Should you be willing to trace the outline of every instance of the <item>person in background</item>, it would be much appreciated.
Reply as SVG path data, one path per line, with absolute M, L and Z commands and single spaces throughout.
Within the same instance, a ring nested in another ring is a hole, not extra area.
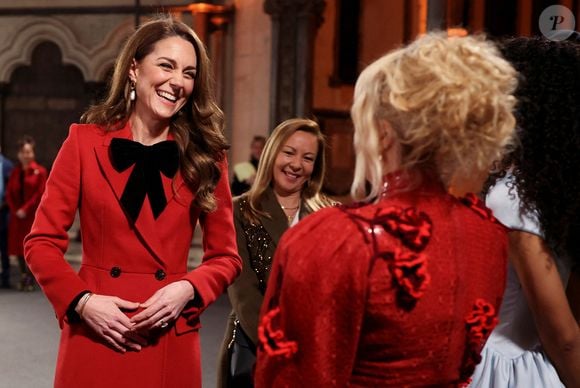
M 82 124 L 73 124 L 57 156 L 31 232 L 25 242 L 26 259 L 56 313 L 62 331 L 54 384 L 55 388 L 84 387 L 201 388 L 200 315 L 233 281 L 242 268 L 237 251 L 225 152 L 228 146 L 223 135 L 223 114 L 215 102 L 209 60 L 203 44 L 189 26 L 168 16 L 149 20 L 128 38 L 117 59 L 109 90 L 104 101 L 89 108 L 81 118 Z M 67 232 L 79 210 L 83 242 L 82 262 L 78 275 L 64 259 L 69 240 Z M 198 220 L 202 228 L 204 253 L 200 265 L 189 271 L 188 257 L 195 226 Z
M 275 128 L 265 145 L 264 152 L 257 171 L 255 183 L 247 193 L 234 199 L 234 219 L 239 253 L 243 261 L 242 275 L 228 288 L 228 293 L 233 309 L 230 315 L 220 355 L 219 379 L 218 386 L 237 388 L 252 387 L 252 372 L 258 335 L 257 328 L 259 311 L 268 280 L 273 255 L 279 240 L 285 231 L 309 214 L 334 203 L 321 193 L 325 171 L 325 140 L 317 123 L 309 119 L 295 118 L 283 122 Z
M 516 115 L 520 136 L 520 143 L 502 162 L 498 172 L 491 177 L 486 202 L 502 224 L 509 228 L 510 261 L 506 291 L 500 312 L 500 323 L 493 331 L 482 353 L 482 361 L 475 370 L 471 387 L 580 387 L 580 195 L 580 152 L 580 46 L 569 41 L 557 42 L 538 37 L 521 37 L 508 40 L 503 44 L 502 53 L 520 73 L 522 79 L 516 93 L 519 102 Z
M 513 140 L 515 120 L 512 111 L 516 100 L 512 95 L 517 83 L 516 72 L 501 56 L 494 44 L 479 37 L 451 37 L 430 32 L 408 46 L 391 52 L 375 61 L 362 72 L 356 83 L 351 113 L 354 125 L 355 173 L 351 194 L 358 204 L 348 207 L 322 209 L 286 232 L 278 244 L 260 316 L 258 360 L 256 366 L 255 387 L 345 387 L 457 386 L 466 383 L 472 372 L 486 338 L 497 322 L 496 318 L 504 288 L 507 241 L 506 232 L 474 194 L 458 200 L 447 192 L 452 179 L 469 180 L 489 168 Z M 480 190 L 484 180 L 472 180 L 472 190 Z
M 0 249 L 1 269 L 0 288 L 11 289 L 10 274 L 11 276 L 10 261 L 8 251 L 8 231 L 9 209 L 5 199 L 5 191 L 9 178 L 14 167 L 12 162 L 1 153 L 0 154 Z
M 36 283 L 25 261 L 23 243 L 25 236 L 30 232 L 39 203 L 44 192 L 47 176 L 47 170 L 35 161 L 35 140 L 29 136 L 24 136 L 18 143 L 18 158 L 19 164 L 13 169 L 6 187 L 6 201 L 10 211 L 10 221 L 8 227 L 8 254 L 17 257 L 21 275 L 18 288 L 23 291 L 33 291 Z
M 262 136 L 254 136 L 250 146 L 250 161 L 235 164 L 233 169 L 234 173 L 233 179 L 231 187 L 233 196 L 238 196 L 248 191 L 251 187 L 255 179 L 261 155 L 266 142 L 266 138 Z

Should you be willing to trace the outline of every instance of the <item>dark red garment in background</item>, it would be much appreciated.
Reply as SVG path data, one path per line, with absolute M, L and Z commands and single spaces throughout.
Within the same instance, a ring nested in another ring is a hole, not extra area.
M 47 177 L 47 170 L 36 162 L 31 162 L 27 168 L 23 170 L 21 165 L 16 166 L 12 172 L 9 179 L 6 190 L 6 201 L 10 210 L 10 216 L 8 230 L 8 251 L 9 255 L 24 256 L 23 247 L 23 243 L 25 236 L 29 233 L 33 223 L 36 210 L 39 206 L 40 200 L 44 191 Z M 21 209 L 25 211 L 26 217 L 21 219 L 16 216 L 16 212 Z

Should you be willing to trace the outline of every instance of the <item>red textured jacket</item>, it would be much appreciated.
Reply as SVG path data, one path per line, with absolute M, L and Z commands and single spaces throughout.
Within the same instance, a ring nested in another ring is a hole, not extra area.
M 241 271 L 241 261 L 237 253 L 226 162 L 221 163 L 221 178 L 216 188 L 217 211 L 200 216 L 200 211 L 191 207 L 194 197 L 178 172 L 173 181 L 162 175 L 167 205 L 156 220 L 146 199 L 134 226 L 128 221 L 119 201 L 133 167 L 121 173 L 114 170 L 109 157 L 109 148 L 112 137 L 131 138 L 129 125 L 118 131 L 107 132 L 94 125 L 73 125 L 56 159 L 31 232 L 26 238 L 25 251 L 29 266 L 55 309 L 62 331 L 55 381 L 55 387 L 201 387 L 200 355 L 198 330 L 200 313 L 219 296 Z M 145 302 L 157 289 L 182 278 L 192 283 L 196 293 L 195 302 L 187 305 L 178 319 L 157 341 L 137 352 L 117 353 L 97 339 L 84 324 L 67 322 L 66 311 L 75 297 L 84 290 L 121 297 L 130 301 Z M 68 244 L 67 232 L 79 208 L 83 243 L 82 264 L 78 275 L 63 259 Z M 204 255 L 200 266 L 187 273 L 187 258 L 198 216 L 203 232 Z
M 11 173 L 6 189 L 6 201 L 10 210 L 10 221 L 8 227 L 8 253 L 11 255 L 23 256 L 23 242 L 26 235 L 30 232 L 34 219 L 36 210 L 39 205 L 41 197 L 44 191 L 47 177 L 47 172 L 44 167 L 33 161 L 24 171 L 21 165 L 16 166 Z M 26 213 L 25 218 L 18 218 L 15 213 L 21 209 Z M 24 173 L 23 179 L 20 175 Z
M 439 184 L 425 184 L 411 192 L 405 192 L 383 199 L 379 203 L 360 207 L 324 209 L 308 217 L 283 235 L 276 254 L 262 310 L 259 330 L 260 346 L 256 371 L 256 387 L 347 387 L 457 386 L 465 382 L 471 374 L 485 340 L 497 322 L 496 315 L 505 285 L 507 246 L 506 232 L 473 196 L 462 202 L 446 193 Z

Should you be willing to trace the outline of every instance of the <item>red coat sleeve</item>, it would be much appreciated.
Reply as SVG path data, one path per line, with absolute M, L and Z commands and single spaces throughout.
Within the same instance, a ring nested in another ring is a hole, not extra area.
M 73 125 L 56 158 L 36 215 L 30 234 L 25 238 L 24 247 L 25 257 L 30 268 L 55 310 L 61 326 L 67 310 L 71 302 L 79 293 L 88 288 L 64 258 L 69 242 L 67 231 L 73 223 L 79 200 L 81 179 L 80 174 L 81 169 L 78 142 L 78 128 Z
M 228 175 L 227 164 L 225 160 L 220 164 L 221 176 L 215 190 L 215 195 L 217 202 L 217 207 L 215 211 L 200 216 L 200 223 L 203 235 L 203 249 L 204 253 L 201 265 L 186 275 L 184 279 L 189 281 L 194 286 L 196 293 L 193 306 L 183 311 L 185 315 L 192 314 L 197 315 L 219 297 L 241 272 L 241 259 L 237 251 L 236 236 L 233 220 L 232 199 L 228 182 Z
M 255 381 L 257 387 L 315 387 L 346 386 L 352 373 L 364 315 L 367 290 L 367 280 L 370 252 L 356 226 L 339 209 L 326 209 L 309 216 L 287 232 L 283 237 L 276 253 L 261 314 L 261 320 L 258 334 L 260 342 Z

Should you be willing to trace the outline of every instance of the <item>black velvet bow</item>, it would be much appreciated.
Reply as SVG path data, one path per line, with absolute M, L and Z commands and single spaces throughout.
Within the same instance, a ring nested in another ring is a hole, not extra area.
M 110 145 L 110 156 L 113 167 L 120 172 L 125 170 L 135 163 L 135 166 L 124 189 L 121 199 L 121 203 L 132 222 L 136 221 L 147 194 L 155 218 L 157 218 L 167 205 L 160 172 L 171 179 L 176 173 L 179 166 L 179 154 L 176 142 L 172 141 L 165 141 L 149 146 L 126 139 L 118 138 L 113 138 Z

